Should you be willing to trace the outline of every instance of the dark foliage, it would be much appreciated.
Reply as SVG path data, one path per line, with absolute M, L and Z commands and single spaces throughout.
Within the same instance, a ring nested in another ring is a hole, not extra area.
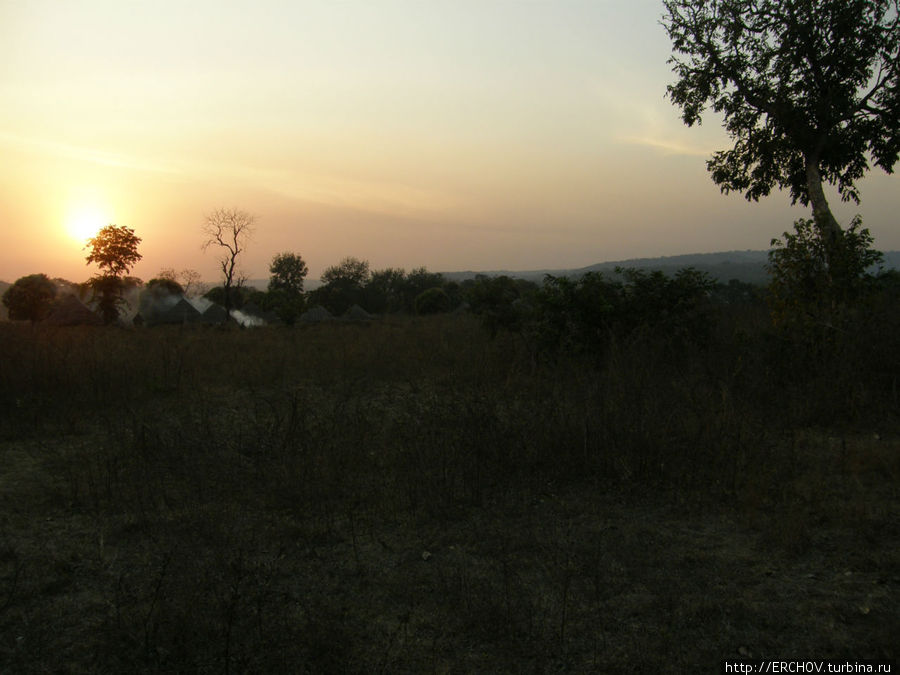
M 203 297 L 211 301 L 224 307 L 229 306 L 233 309 L 241 309 L 246 302 L 260 292 L 252 288 L 240 285 L 241 286 L 232 286 L 227 293 L 223 286 L 217 286 L 209 290 Z
M 305 304 L 305 296 L 303 290 L 304 280 L 308 272 L 307 265 L 299 254 L 285 252 L 274 256 L 269 269 L 271 275 L 268 286 L 268 293 L 266 297 L 260 299 L 259 305 L 267 310 L 275 312 L 281 321 L 288 325 L 292 325 L 304 310 Z
M 101 229 L 96 236 L 88 241 L 90 252 L 86 258 L 87 264 L 96 263 L 102 273 L 94 276 L 88 283 L 96 299 L 99 312 L 105 323 L 112 323 L 118 319 L 121 309 L 125 304 L 123 293 L 131 285 L 139 285 L 141 281 L 127 276 L 136 263 L 143 259 L 137 248 L 142 239 L 136 236 L 133 229 L 122 226 L 110 225 Z
M 816 167 L 825 181 L 837 185 L 843 198 L 859 201 L 855 184 L 868 168 L 868 158 L 890 173 L 900 151 L 900 26 L 896 2 L 889 0 L 856 1 L 838 0 L 739 0 L 668 0 L 664 20 L 675 54 L 670 61 L 679 80 L 667 88 L 670 99 L 681 108 L 686 125 L 698 123 L 707 106 L 725 115 L 725 126 L 736 144 L 732 150 L 717 152 L 708 164 L 714 179 L 725 191 L 738 190 L 752 200 L 769 194 L 773 186 L 789 190 L 794 201 L 810 202 L 807 165 Z
M 364 301 L 363 306 L 370 312 L 380 314 L 391 314 L 407 310 L 407 294 L 406 290 L 407 280 L 405 270 L 394 268 L 374 271 L 364 289 Z
M 418 314 L 435 314 L 449 311 L 451 304 L 450 298 L 442 288 L 438 287 L 434 287 L 424 291 L 416 297 L 415 304 L 415 312 Z
M 537 289 L 537 285 L 525 280 L 511 278 L 505 275 L 490 277 L 483 275 L 477 275 L 474 280 L 466 280 L 461 285 L 461 293 L 473 313 L 479 316 L 492 335 L 496 336 L 498 329 L 519 330 L 531 312 L 530 297 Z
M 789 191 L 793 202 L 811 206 L 814 223 L 821 235 L 826 268 L 843 265 L 846 242 L 841 240 L 842 229 L 832 213 L 823 190 L 824 182 L 836 186 L 842 199 L 859 202 L 858 181 L 868 172 L 870 160 L 890 174 L 900 154 L 900 3 L 894 0 L 667 0 L 664 22 L 676 54 L 669 59 L 679 80 L 667 88 L 669 99 L 682 110 L 685 124 L 699 123 L 707 106 L 724 115 L 724 124 L 735 145 L 729 150 L 717 151 L 706 165 L 723 192 L 738 191 L 753 201 L 769 194 L 773 187 Z
M 9 318 L 13 320 L 28 320 L 33 323 L 41 320 L 48 314 L 57 295 L 57 286 L 45 274 L 34 274 L 20 278 L 5 291 L 2 301 L 9 311 Z
M 134 230 L 124 226 L 109 225 L 101 229 L 96 236 L 88 240 L 88 245 L 90 252 L 86 258 L 87 264 L 96 263 L 100 269 L 102 276 L 120 278 L 124 278 L 142 257 L 138 252 L 138 245 L 142 240 L 134 234 Z
M 167 277 L 158 277 L 148 281 L 145 286 L 145 291 L 155 295 L 163 295 L 165 294 L 177 296 L 181 296 L 185 294 L 185 290 L 179 282 L 174 279 Z
M 341 315 L 355 304 L 363 306 L 365 302 L 365 287 L 370 278 L 369 263 L 352 257 L 346 257 L 338 265 L 327 268 L 321 278 L 323 285 L 311 292 L 308 300 L 310 306 L 321 305 L 334 315 Z
M 304 281 L 308 273 L 308 268 L 306 263 L 300 255 L 295 253 L 285 252 L 275 256 L 270 264 L 269 271 L 271 275 L 268 286 L 268 291 L 282 290 L 294 295 L 302 294 Z
M 842 232 L 830 254 L 831 262 L 829 266 L 829 247 L 812 220 L 799 219 L 795 224 L 793 233 L 784 232 L 783 239 L 773 239 L 768 268 L 772 279 L 770 286 L 770 301 L 775 321 L 783 325 L 820 325 L 839 326 L 852 319 L 853 311 L 871 289 L 873 283 L 872 268 L 882 262 L 882 254 L 872 248 L 872 238 L 868 230 L 861 227 L 862 220 L 857 216 L 846 230 Z
M 534 315 L 528 329 L 541 352 L 584 351 L 597 354 L 604 352 L 612 339 L 629 339 L 638 332 L 665 334 L 673 346 L 687 342 L 705 344 L 713 325 L 711 296 L 714 284 L 707 275 L 687 267 L 670 277 L 658 271 L 653 272 L 631 269 L 617 271 L 622 280 L 607 279 L 602 273 L 588 273 L 577 279 L 548 276 L 534 300 Z

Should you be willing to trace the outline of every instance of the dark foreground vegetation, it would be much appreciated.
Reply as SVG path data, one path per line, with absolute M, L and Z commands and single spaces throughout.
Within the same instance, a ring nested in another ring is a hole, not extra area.
M 897 420 L 900 316 L 888 292 L 839 326 L 773 329 L 766 306 L 755 302 L 681 303 L 628 320 L 627 306 L 592 306 L 585 282 L 547 281 L 540 317 L 523 326 L 490 312 L 253 329 L 162 327 L 138 330 L 0 324 L 0 669 L 4 672 L 310 672 L 715 672 L 724 658 L 896 658 L 900 580 L 900 427 Z M 692 289 L 703 279 L 682 279 Z

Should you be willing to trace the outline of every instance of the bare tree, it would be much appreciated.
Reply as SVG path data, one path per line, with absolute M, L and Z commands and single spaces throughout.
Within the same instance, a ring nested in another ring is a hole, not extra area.
M 185 268 L 178 275 L 178 279 L 184 289 L 184 295 L 189 298 L 203 295 L 208 289 L 206 285 L 202 282 L 202 278 L 199 272 L 191 268 Z
M 245 249 L 254 229 L 255 217 L 247 212 L 236 209 L 219 208 L 207 216 L 202 229 L 205 239 L 201 249 L 205 252 L 212 244 L 221 248 L 220 255 L 218 260 L 223 276 L 224 302 L 227 317 L 229 317 L 232 307 L 232 288 L 241 286 L 244 278 L 237 270 L 237 261 L 239 256 Z

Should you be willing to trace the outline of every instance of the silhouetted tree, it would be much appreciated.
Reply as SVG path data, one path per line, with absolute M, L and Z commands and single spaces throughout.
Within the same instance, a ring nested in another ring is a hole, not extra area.
M 204 252 L 212 245 L 218 246 L 222 251 L 218 261 L 223 275 L 223 303 L 226 310 L 226 322 L 231 314 L 233 296 L 232 291 L 233 286 L 241 287 L 243 280 L 237 272 L 237 263 L 239 255 L 244 251 L 248 242 L 252 235 L 255 218 L 250 214 L 241 210 L 220 208 L 208 215 L 201 230 L 206 238 L 201 247 Z
M 480 316 L 492 335 L 496 335 L 499 328 L 514 330 L 520 329 L 527 307 L 523 299 L 537 290 L 536 284 L 522 279 L 514 279 L 505 275 L 493 277 L 480 274 L 473 280 L 466 280 L 462 286 L 462 290 L 472 312 Z
M 86 258 L 87 264 L 95 263 L 100 269 L 100 274 L 93 276 L 89 283 L 94 293 L 95 297 L 99 297 L 98 307 L 105 323 L 111 323 L 118 318 L 120 305 L 124 302 L 122 295 L 129 282 L 139 284 L 140 280 L 127 277 L 128 273 L 142 257 L 138 252 L 138 244 L 143 240 L 136 236 L 133 229 L 123 226 L 110 225 L 101 229 L 96 236 L 87 241 L 90 252 Z
M 161 275 L 167 270 L 163 270 L 158 277 L 150 280 L 146 283 L 145 292 L 150 292 L 156 294 L 165 294 L 179 296 L 184 295 L 184 289 L 180 283 L 173 278 Z
M 417 303 L 419 296 L 426 291 L 433 288 L 443 288 L 445 281 L 443 275 L 439 273 L 428 272 L 424 266 L 410 271 L 406 278 L 404 298 L 405 302 L 405 309 L 410 312 L 415 311 L 418 313 Z
M 243 286 L 233 286 L 228 292 L 226 298 L 226 292 L 223 286 L 216 286 L 207 291 L 203 297 L 215 303 L 224 307 L 228 304 L 231 309 L 241 309 L 249 297 L 257 292 L 256 289 Z
M 322 285 L 310 294 L 310 304 L 321 304 L 334 314 L 341 314 L 354 304 L 362 304 L 364 300 L 364 288 L 370 277 L 369 262 L 350 257 L 346 257 L 338 265 L 327 268 L 321 277 Z
M 839 252 L 845 257 L 838 265 L 843 273 L 842 283 L 836 284 L 828 269 L 828 251 L 812 220 L 800 219 L 795 225 L 795 234 L 784 233 L 784 241 L 773 238 L 768 267 L 771 277 L 769 301 L 776 322 L 786 324 L 828 323 L 835 320 L 839 309 L 854 304 L 861 292 L 872 285 L 874 278 L 867 274 L 867 270 L 883 261 L 882 253 L 871 248 L 872 238 L 868 230 L 861 227 L 861 219 L 857 216 L 842 236 Z
M 679 80 L 667 88 L 669 98 L 680 108 L 686 125 L 698 124 L 707 106 L 724 115 L 724 125 L 734 142 L 733 149 L 716 152 L 706 165 L 723 192 L 740 191 L 751 201 L 767 195 L 773 187 L 789 190 L 793 202 L 811 205 L 815 225 L 823 241 L 827 268 L 838 267 L 843 259 L 838 249 L 842 230 L 831 212 L 823 190 L 823 183 L 835 184 L 843 200 L 860 201 L 855 183 L 869 168 L 869 158 L 890 174 L 900 152 L 900 4 L 897 0 L 666 0 L 664 22 L 675 52 L 670 61 Z
M 161 280 L 166 279 L 179 284 L 182 290 L 181 292 L 184 296 L 189 298 L 201 295 L 206 291 L 202 282 L 200 273 L 193 269 L 187 268 L 177 272 L 172 268 L 164 268 L 159 271 L 156 278 Z M 152 283 L 152 279 L 148 284 Z
M 325 285 L 335 283 L 361 287 L 366 283 L 369 278 L 370 273 L 368 261 L 360 260 L 353 257 L 345 257 L 338 265 L 327 268 L 322 275 L 321 280 Z
M 200 274 L 197 270 L 190 268 L 185 268 L 178 273 L 178 280 L 184 289 L 184 295 L 189 298 L 195 297 L 203 294 L 206 290 L 206 284 L 202 283 L 202 278 Z
M 274 256 L 269 268 L 271 275 L 268 286 L 268 296 L 265 301 L 266 308 L 275 311 L 279 318 L 288 325 L 292 325 L 303 310 L 304 299 L 303 288 L 304 280 L 308 272 L 307 265 L 299 254 L 285 252 Z
M 364 289 L 365 306 L 368 311 L 376 313 L 393 313 L 405 309 L 405 297 L 406 275 L 405 270 L 398 268 L 388 268 L 383 270 L 379 270 L 372 273 Z
M 430 314 L 447 312 L 450 308 L 450 299 L 446 292 L 440 287 L 432 287 L 422 292 L 415 300 L 415 310 L 417 314 Z
M 33 274 L 19 279 L 3 293 L 2 303 L 7 307 L 10 320 L 29 320 L 33 323 L 42 319 L 48 314 L 57 295 L 57 286 L 45 274 Z
M 308 272 L 307 265 L 300 255 L 295 253 L 285 252 L 275 256 L 270 265 L 269 270 L 271 275 L 268 286 L 268 290 L 283 290 L 299 294 L 303 292 L 304 280 Z

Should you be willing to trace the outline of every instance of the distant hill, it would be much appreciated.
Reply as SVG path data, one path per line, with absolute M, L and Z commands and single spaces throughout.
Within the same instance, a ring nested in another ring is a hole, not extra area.
M 652 258 L 639 258 L 597 263 L 583 268 L 521 271 L 499 270 L 485 271 L 443 272 L 446 279 L 457 281 L 473 278 L 478 274 L 493 276 L 503 275 L 540 282 L 547 273 L 556 276 L 579 276 L 589 272 L 599 272 L 612 275 L 617 267 L 647 270 L 660 270 L 667 274 L 672 274 L 686 267 L 692 267 L 708 274 L 714 279 L 723 283 L 735 279 L 748 283 L 764 284 L 768 282 L 768 275 L 765 268 L 768 262 L 768 251 L 758 250 L 740 250 L 723 252 L 690 254 Z M 900 269 L 900 251 L 889 251 L 884 253 L 884 269 Z
M 673 274 L 682 268 L 691 267 L 708 274 L 717 281 L 724 282 L 734 279 L 749 283 L 765 284 L 769 280 L 765 267 L 768 262 L 768 251 L 751 250 L 699 254 L 692 254 L 653 258 L 642 258 L 600 263 L 572 271 L 576 275 L 591 271 L 612 273 L 616 267 L 650 270 L 660 270 L 668 274 Z
M 505 275 L 540 282 L 547 273 L 556 276 L 579 276 L 589 272 L 599 272 L 612 275 L 617 267 L 647 270 L 660 270 L 671 275 L 684 267 L 693 267 L 708 274 L 714 279 L 724 282 L 734 279 L 751 283 L 767 283 L 765 267 L 768 261 L 768 251 L 745 250 L 714 253 L 692 254 L 652 258 L 639 258 L 597 263 L 586 267 L 570 269 L 551 269 L 524 271 L 499 270 L 479 272 L 470 271 L 443 273 L 446 278 L 457 281 L 473 278 L 477 273 L 492 276 Z

